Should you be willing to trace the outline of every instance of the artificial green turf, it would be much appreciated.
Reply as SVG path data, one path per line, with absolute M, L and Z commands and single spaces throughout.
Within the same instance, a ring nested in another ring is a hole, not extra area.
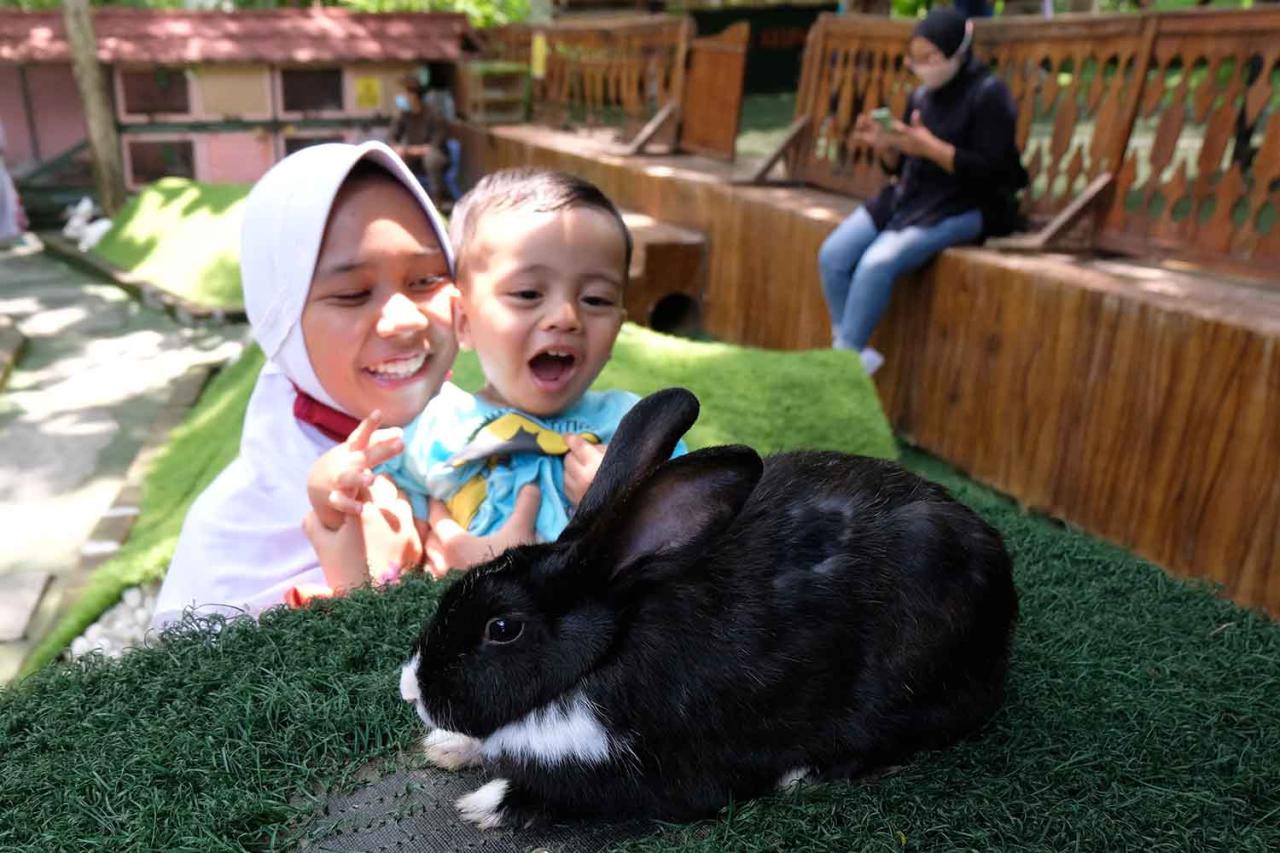
M 786 135 L 786 131 L 794 119 L 796 92 L 744 95 L 739 131 L 736 142 L 736 153 L 739 158 L 764 158 L 774 151 Z
M 213 308 L 240 308 L 243 304 L 238 261 L 241 214 L 249 185 L 229 184 L 207 184 L 180 178 L 164 178 L 144 188 L 138 195 L 133 196 L 114 219 L 112 227 L 93 251 L 115 266 L 128 271 L 150 283 L 198 305 Z
M 662 335 L 628 323 L 620 335 L 612 359 L 597 382 L 597 388 L 620 387 L 643 394 L 671 385 L 683 385 L 697 392 L 707 413 L 688 437 L 692 447 L 743 441 L 766 452 L 789 446 L 822 446 L 889 458 L 897 455 L 892 436 L 871 383 L 848 353 L 829 351 L 785 353 L 690 341 Z M 192 500 L 237 453 L 241 419 L 263 359 L 255 347 L 230 369 L 218 376 L 188 419 L 153 464 L 145 482 L 141 515 L 121 551 L 93 573 L 82 595 L 34 649 L 22 670 L 26 675 L 47 663 L 117 601 L 127 587 L 160 580 L 171 556 L 186 511 Z M 464 352 L 455 366 L 455 381 L 464 388 L 476 389 L 481 378 L 474 354 Z M 814 418 L 811 401 L 829 396 L 822 418 Z M 777 401 L 762 407 L 756 400 Z
M 1006 707 L 980 739 L 923 757 L 876 783 L 809 787 L 733 807 L 719 820 L 659 829 L 660 836 L 625 843 L 636 851 L 807 850 L 1280 850 L 1280 627 L 1108 546 L 1026 513 L 925 456 L 909 452 L 908 467 L 945 484 L 1002 530 L 1013 555 L 1022 604 Z M 0 695 L 0 850 L 262 850 L 307 836 L 306 811 L 322 789 L 350 786 L 359 770 L 412 749 L 420 731 L 415 715 L 397 699 L 398 666 L 443 586 L 414 577 L 388 592 L 363 592 L 304 611 L 271 610 L 259 623 L 193 625 L 115 663 L 96 658 L 45 668 Z M 690 440 L 696 446 L 732 437 L 765 447 L 881 445 L 888 435 L 863 421 L 848 400 L 869 387 L 849 357 L 836 353 L 760 353 L 719 345 L 680 344 L 629 327 L 605 380 L 643 389 L 685 381 L 703 398 L 705 415 Z M 187 501 L 235 449 L 236 423 L 261 358 L 252 352 L 218 378 L 151 475 L 171 493 L 151 496 L 138 527 L 135 570 L 145 575 L 163 566 L 180 513 L 157 509 Z M 462 359 L 456 373 L 461 384 L 475 386 L 475 360 Z
M 926 457 L 909 452 L 907 465 L 944 483 L 1001 529 L 1014 555 L 1021 607 L 1006 706 L 980 739 L 919 758 L 898 773 L 871 784 L 814 786 L 736 806 L 720 818 L 627 844 L 642 851 L 910 850 L 1261 851 L 1280 849 L 1280 628 L 1119 551 L 1023 512 Z M 164 643 L 110 663 L 98 659 L 46 669 L 0 697 L 0 850 L 244 850 L 280 845 L 297 835 L 307 806 L 321 789 L 351 785 L 356 769 L 411 749 L 421 732 L 413 711 L 397 698 L 398 666 L 443 587 L 417 578 L 384 592 L 365 591 L 303 611 L 274 610 L 253 622 L 171 634 Z

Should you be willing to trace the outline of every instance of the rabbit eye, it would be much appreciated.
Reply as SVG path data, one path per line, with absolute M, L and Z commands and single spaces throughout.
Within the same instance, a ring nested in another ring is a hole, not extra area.
M 491 619 L 487 622 L 484 632 L 484 638 L 488 643 L 503 644 L 513 642 L 523 634 L 524 625 L 522 621 L 500 617 Z

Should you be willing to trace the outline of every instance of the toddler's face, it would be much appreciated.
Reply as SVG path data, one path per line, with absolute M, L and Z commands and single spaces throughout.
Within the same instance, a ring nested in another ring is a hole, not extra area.
M 404 425 L 417 415 L 440 389 L 458 350 L 451 318 L 457 295 L 444 254 L 425 214 L 409 192 L 391 180 L 372 180 L 342 190 L 331 213 L 301 321 L 309 358 L 322 386 L 346 412 L 361 418 L 380 408 L 384 425 Z
M 579 400 L 608 360 L 623 319 L 622 294 L 625 277 L 625 243 L 617 221 L 606 213 L 590 207 L 574 207 L 552 213 L 517 209 L 485 213 L 478 223 L 466 252 L 465 283 L 457 317 L 458 336 L 463 345 L 476 349 L 486 380 L 485 394 L 494 401 L 541 417 L 556 414 Z

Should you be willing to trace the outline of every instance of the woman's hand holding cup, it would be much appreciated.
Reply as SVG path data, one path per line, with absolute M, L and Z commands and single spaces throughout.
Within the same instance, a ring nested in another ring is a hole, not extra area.
M 853 137 L 855 142 L 872 147 L 878 153 L 897 152 L 898 148 L 897 141 L 905 124 L 891 117 L 886 121 L 881 120 L 872 113 L 863 113 L 858 115 L 855 121 Z

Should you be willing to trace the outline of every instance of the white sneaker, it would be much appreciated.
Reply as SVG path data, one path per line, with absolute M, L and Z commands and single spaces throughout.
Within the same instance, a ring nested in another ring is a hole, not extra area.
M 868 376 L 873 375 L 884 363 L 884 356 L 876 350 L 870 347 L 865 347 L 860 352 L 861 361 L 865 371 Z

